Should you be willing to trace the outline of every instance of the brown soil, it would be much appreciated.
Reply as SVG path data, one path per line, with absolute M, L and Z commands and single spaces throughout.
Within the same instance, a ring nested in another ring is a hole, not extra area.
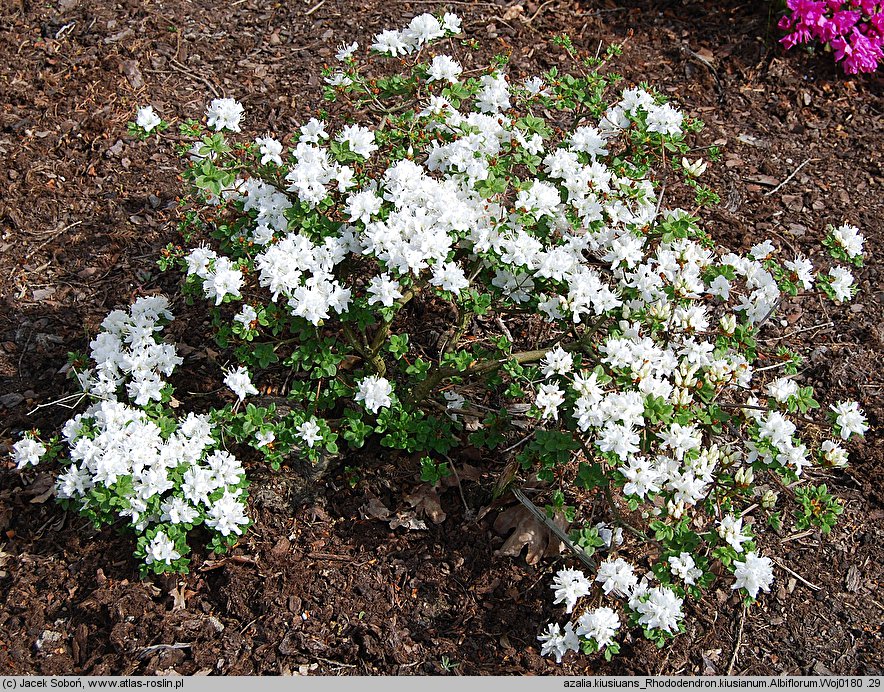
M 813 473 L 845 501 L 845 513 L 831 536 L 768 537 L 761 547 L 781 564 L 774 589 L 740 621 L 740 608 L 724 583 L 690 608 L 686 632 L 661 652 L 642 639 L 626 638 L 622 655 L 612 663 L 571 655 L 561 667 L 539 656 L 535 638 L 546 622 L 563 616 L 551 603 L 548 581 L 563 560 L 544 560 L 537 568 L 492 553 L 503 541 L 490 530 L 495 512 L 477 521 L 502 462 L 471 459 L 481 476 L 441 495 L 447 520 L 424 531 L 394 530 L 360 510 L 374 497 L 395 511 L 419 485 L 411 462 L 375 455 L 348 460 L 362 478 L 352 488 L 338 469 L 308 489 L 294 471 L 251 470 L 253 528 L 227 559 L 213 560 L 197 551 L 193 573 L 180 579 L 139 579 L 130 539 L 110 529 L 98 533 L 45 498 L 48 475 L 0 469 L 0 673 L 154 674 L 165 671 L 225 673 L 442 674 L 445 656 L 460 674 L 650 673 L 877 674 L 884 672 L 882 581 L 884 503 L 881 422 L 882 281 L 877 259 L 882 251 L 884 127 L 881 81 L 872 76 L 844 78 L 827 54 L 781 53 L 767 3 L 676 1 L 623 3 L 526 0 L 523 13 L 492 3 L 455 3 L 469 35 L 513 52 L 513 72 L 534 73 L 553 64 L 545 39 L 565 30 L 585 49 L 630 37 L 614 66 L 631 83 L 648 80 L 707 123 L 702 141 L 722 144 L 724 160 L 708 174 L 724 203 L 707 217 L 711 232 L 736 249 L 770 237 L 784 247 L 815 255 L 826 223 L 853 222 L 866 231 L 869 262 L 859 274 L 862 293 L 842 310 L 805 300 L 803 323 L 819 326 L 799 336 L 811 354 L 804 374 L 825 400 L 859 399 L 872 427 L 846 472 Z M 426 4 L 335 0 L 313 3 L 218 2 L 61 0 L 49 4 L 20 0 L 0 8 L 0 177 L 5 181 L 0 207 L 0 277 L 4 306 L 0 321 L 0 403 L 4 444 L 28 426 L 52 430 L 69 412 L 54 406 L 27 412 L 72 390 L 60 370 L 68 350 L 83 350 L 104 314 L 146 292 L 175 290 L 175 278 L 156 274 L 154 259 L 173 231 L 177 162 L 170 148 L 129 141 L 124 129 L 136 106 L 151 103 L 163 114 L 200 115 L 211 90 L 243 100 L 250 120 L 284 135 L 319 107 L 318 69 L 341 40 L 360 40 L 432 7 Z M 200 353 L 203 327 L 177 321 L 173 336 Z M 771 191 L 806 160 L 811 159 L 781 190 Z

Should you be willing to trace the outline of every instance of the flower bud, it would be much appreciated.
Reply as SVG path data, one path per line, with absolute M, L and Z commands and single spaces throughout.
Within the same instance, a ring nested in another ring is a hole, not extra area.
M 648 307 L 648 313 L 650 317 L 658 320 L 665 321 L 669 319 L 672 312 L 671 305 L 667 302 L 665 303 L 657 303 L 653 304 Z
M 731 465 L 739 461 L 742 456 L 742 452 L 738 449 L 734 448 L 727 444 L 721 451 L 721 460 L 723 464 Z
M 695 161 L 691 161 L 684 156 L 682 159 L 682 164 L 685 174 L 690 177 L 698 177 L 704 173 L 707 167 L 706 163 L 702 159 L 698 159 Z
M 677 388 L 672 397 L 672 401 L 675 406 L 689 406 L 693 400 L 692 392 L 688 389 L 682 388 Z
M 720 319 L 719 324 L 723 332 L 728 335 L 732 335 L 734 333 L 736 326 L 736 316 L 732 314 L 727 314 L 729 315 L 725 315 Z
M 740 486 L 747 487 L 751 485 L 754 479 L 754 470 L 750 467 L 742 467 L 735 472 L 734 481 Z
M 769 510 L 773 508 L 776 504 L 778 500 L 778 493 L 772 490 L 768 489 L 764 493 L 761 498 L 761 505 L 763 509 Z
M 667 507 L 668 513 L 673 519 L 678 520 L 683 516 L 685 510 L 685 506 L 684 501 L 680 500 L 676 502 L 669 500 L 667 503 Z

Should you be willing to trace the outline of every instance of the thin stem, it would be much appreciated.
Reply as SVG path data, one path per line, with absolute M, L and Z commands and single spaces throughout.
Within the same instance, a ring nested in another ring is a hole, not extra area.
M 442 355 L 449 354 L 454 350 L 464 335 L 474 313 L 467 310 L 461 310 L 459 315 L 457 327 L 450 338 L 445 344 L 442 350 Z
M 428 397 L 431 392 L 447 377 L 459 375 L 465 377 L 472 377 L 492 372 L 509 363 L 529 363 L 538 361 L 555 348 L 559 347 L 568 352 L 584 349 L 590 345 L 590 339 L 601 326 L 606 318 L 603 314 L 587 331 L 580 339 L 563 345 L 558 343 L 548 347 L 512 354 L 504 358 L 484 361 L 469 367 L 462 371 L 439 364 L 429 372 L 427 379 L 420 383 L 414 389 L 410 398 L 411 404 L 418 404 Z
M 606 499 L 614 517 L 615 521 L 619 522 L 623 521 L 618 508 L 614 500 L 610 487 L 610 482 L 606 482 L 603 489 Z
M 386 373 L 385 361 L 370 349 L 365 341 L 363 334 L 362 344 L 348 324 L 342 324 L 344 334 L 348 342 L 372 367 L 379 376 L 383 377 Z
M 385 322 L 378 330 L 369 348 L 375 358 L 378 354 L 390 332 L 390 328 L 392 323 L 392 318 L 390 322 Z M 415 284 L 408 290 L 394 303 L 397 311 L 410 301 L 426 284 L 426 280 Z
M 770 410 L 767 408 L 753 405 L 743 404 L 719 403 L 715 403 L 719 408 L 732 409 L 741 409 L 756 410 L 766 412 Z
M 560 343 L 544 348 L 512 354 L 506 358 L 487 361 L 478 364 L 467 369 L 464 374 L 468 376 L 493 371 L 509 362 L 513 362 L 521 364 L 538 361 L 557 346 L 568 352 L 580 350 L 589 346 L 591 337 L 597 332 L 606 318 L 603 314 L 579 339 L 563 345 Z

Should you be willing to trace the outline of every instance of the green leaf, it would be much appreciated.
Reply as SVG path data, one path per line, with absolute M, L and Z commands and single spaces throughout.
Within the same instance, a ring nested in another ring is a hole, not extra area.
M 581 462 L 580 464 L 575 482 L 578 486 L 586 490 L 591 490 L 598 487 L 605 487 L 608 483 L 603 468 L 597 463 L 589 463 Z

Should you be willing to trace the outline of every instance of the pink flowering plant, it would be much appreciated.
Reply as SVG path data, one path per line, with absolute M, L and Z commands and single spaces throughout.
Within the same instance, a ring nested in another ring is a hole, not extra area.
M 354 43 L 340 46 L 337 67 L 324 73 L 329 112 L 307 120 L 289 137 L 243 135 L 245 111 L 232 97 L 212 100 L 205 123 L 186 121 L 179 140 L 188 188 L 180 225 L 185 245 L 168 245 L 159 264 L 181 270 L 186 299 L 205 306 L 228 365 L 218 373 L 236 400 L 207 414 L 199 448 L 188 451 L 187 464 L 211 470 L 211 481 L 198 485 L 183 465 L 162 466 L 160 497 L 143 510 L 130 499 L 120 505 L 144 531 L 163 531 L 170 545 L 145 532 L 138 555 L 175 569 L 183 552 L 162 501 L 180 495 L 193 522 L 238 535 L 248 521 L 231 503 L 243 501 L 244 478 L 227 447 L 261 455 L 275 469 L 296 459 L 315 464 L 369 442 L 420 456 L 424 481 L 437 482 L 450 471 L 450 450 L 466 442 L 509 459 L 531 479 L 548 513 L 569 525 L 568 543 L 594 573 L 566 567 L 553 579 L 554 603 L 564 605 L 569 621 L 550 624 L 539 638 L 543 652 L 560 659 L 571 650 L 614 655 L 622 627 L 637 627 L 659 644 L 682 630 L 685 599 L 699 599 L 720 571 L 749 602 L 771 588 L 772 560 L 762 555 L 755 535 L 783 520 L 779 496 L 815 466 L 839 467 L 848 463 L 844 443 L 868 429 L 855 401 L 830 407 L 834 436 L 818 445 L 798 429 L 821 406 L 797 378 L 800 356 L 786 347 L 769 348 L 762 336 L 783 300 L 825 293 L 838 303 L 852 299 L 855 289 L 850 268 L 862 255 L 862 234 L 848 223 L 829 233 L 829 257 L 783 257 L 769 239 L 740 254 L 719 246 L 702 227 L 699 212 L 717 196 L 699 182 L 707 162 L 691 157 L 690 138 L 702 127 L 646 85 L 622 88 L 600 59 L 581 55 L 565 36 L 556 40 L 575 68 L 515 81 L 499 55 L 489 67 L 471 68 L 472 43 L 461 41 L 459 18 L 424 14 L 400 30 L 381 31 L 367 52 Z M 148 367 L 126 391 L 142 409 L 170 401 Z M 255 382 L 262 371 L 283 372 L 289 384 L 284 406 L 262 400 Z M 27 437 L 15 450 L 20 467 L 39 460 L 47 450 L 37 437 Z M 178 436 L 188 420 L 163 422 L 151 439 L 187 446 Z M 134 473 L 102 481 L 116 497 L 130 497 Z M 116 380 L 95 392 L 99 376 L 81 380 L 90 397 L 120 390 Z M 77 461 L 84 488 L 96 477 L 92 466 Z M 664 195 L 682 198 L 692 209 L 666 208 Z M 71 426 L 72 460 L 78 458 L 79 427 Z M 831 513 L 816 518 L 830 527 Z
M 788 11 L 780 20 L 779 27 L 788 33 L 779 41 L 789 50 L 796 45 L 817 42 L 831 49 L 846 74 L 869 73 L 875 71 L 884 57 L 884 4 L 878 0 L 787 0 Z

